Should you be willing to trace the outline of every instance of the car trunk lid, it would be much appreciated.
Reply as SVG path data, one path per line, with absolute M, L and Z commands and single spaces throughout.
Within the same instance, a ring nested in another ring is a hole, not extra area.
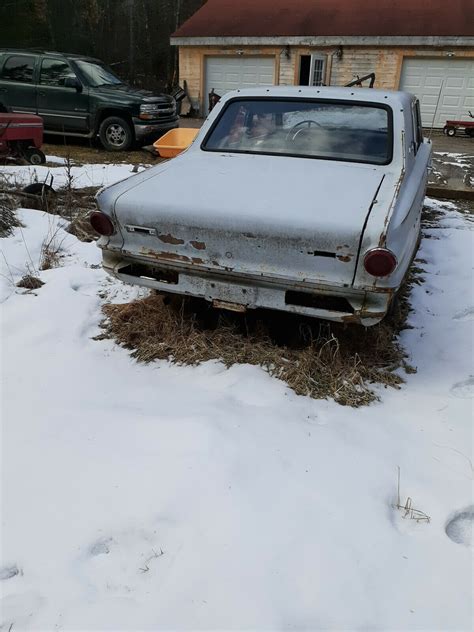
M 263 277 L 287 278 L 297 282 L 313 281 L 349 285 L 353 279 L 362 230 L 383 176 L 381 169 L 373 166 L 279 156 L 239 155 L 191 151 L 157 169 L 156 176 L 150 173 L 135 187 L 132 179 L 116 201 L 115 214 L 120 223 L 124 240 L 123 249 L 125 254 L 150 258 L 171 264 L 199 266 L 216 270 Z

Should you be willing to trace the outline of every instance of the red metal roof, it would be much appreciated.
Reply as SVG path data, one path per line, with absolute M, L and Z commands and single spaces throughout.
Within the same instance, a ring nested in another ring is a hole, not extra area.
M 474 0 L 208 0 L 203 6 L 174 33 L 172 37 L 227 37 L 362 36 L 432 36 L 467 37 L 474 36 Z

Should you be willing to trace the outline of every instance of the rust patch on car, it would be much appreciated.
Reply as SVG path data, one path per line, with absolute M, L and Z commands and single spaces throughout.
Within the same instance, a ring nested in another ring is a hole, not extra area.
M 206 249 L 206 246 L 204 242 L 202 242 L 194 240 L 195 241 L 190 241 L 190 243 L 195 249 L 202 250 Z
M 227 310 L 237 312 L 244 313 L 247 311 L 247 307 L 244 305 L 226 301 L 218 299 L 214 299 L 212 303 L 213 307 Z
M 191 261 L 190 257 L 174 253 L 166 252 L 158 252 L 151 250 L 143 250 L 142 252 L 147 255 L 159 260 L 179 261 L 184 262 L 190 263 Z
M 195 258 L 194 256 L 191 260 L 193 264 L 203 264 L 204 262 L 204 260 L 200 258 Z
M 395 293 L 395 292 L 394 288 L 376 287 L 377 279 L 374 280 L 374 285 L 370 288 L 370 292 L 372 292 L 391 295 Z
M 386 245 L 386 235 L 385 231 L 383 232 L 382 232 L 379 238 L 378 247 L 384 248 Z
M 158 235 L 158 237 L 162 242 L 174 245 L 181 245 L 185 243 L 183 239 L 178 239 L 180 238 L 175 237 L 169 233 L 170 234 L 164 234 Z
M 360 311 L 360 312 L 352 314 L 345 315 L 340 318 L 343 323 L 361 324 L 362 319 L 382 319 L 386 316 L 386 312 L 368 312 Z
M 360 324 L 360 316 L 357 314 L 349 314 L 341 317 L 341 321 L 344 323 L 351 323 Z
M 339 261 L 346 262 L 350 262 L 352 258 L 352 255 L 337 255 L 337 257 L 336 257 Z

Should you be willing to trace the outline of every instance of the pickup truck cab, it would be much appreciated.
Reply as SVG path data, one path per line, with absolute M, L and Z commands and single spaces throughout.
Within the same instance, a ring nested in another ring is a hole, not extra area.
M 121 280 L 167 292 L 201 297 L 220 307 L 241 311 L 261 307 L 299 313 L 330 320 L 372 326 L 383 319 L 406 276 L 420 241 L 420 222 L 432 146 L 423 138 L 418 102 L 412 94 L 379 90 L 329 87 L 282 87 L 245 89 L 227 93 L 214 108 L 191 146 L 177 157 L 105 189 L 96 196 L 99 210 L 91 215 L 91 223 L 102 236 L 98 243 L 103 251 L 103 267 Z
M 133 88 L 125 83 L 107 66 L 99 60 L 79 55 L 24 50 L 0 49 L 0 110 L 7 109 L 14 112 L 36 114 L 43 118 L 45 133 L 76 136 L 91 138 L 98 136 L 105 149 L 112 151 L 128 150 L 134 142 L 151 142 L 168 130 L 179 126 L 175 100 L 171 95 L 154 95 L 150 92 Z

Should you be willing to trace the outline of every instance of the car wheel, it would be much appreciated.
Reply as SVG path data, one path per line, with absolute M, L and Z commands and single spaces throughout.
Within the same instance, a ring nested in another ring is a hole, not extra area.
M 451 137 L 455 136 L 456 134 L 456 128 L 451 126 L 446 128 L 446 134 Z
M 29 148 L 24 151 L 24 157 L 29 163 L 33 165 L 38 165 L 46 163 L 46 157 L 44 153 L 40 150 L 35 148 Z
M 101 124 L 99 130 L 99 137 L 103 147 L 109 151 L 122 151 L 127 150 L 131 147 L 133 140 L 133 136 L 131 127 L 127 121 L 119 117 L 107 117 Z

